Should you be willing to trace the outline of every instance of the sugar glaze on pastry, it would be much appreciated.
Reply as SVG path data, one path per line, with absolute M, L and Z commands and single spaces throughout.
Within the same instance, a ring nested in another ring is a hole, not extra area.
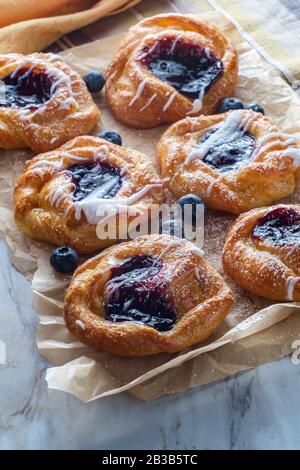
M 150 204 L 161 204 L 164 200 L 163 184 L 150 161 L 143 155 L 136 151 L 115 145 L 102 139 L 90 136 L 83 136 L 74 139 L 54 151 L 40 155 L 27 162 L 23 173 L 17 181 L 14 190 L 15 219 L 20 230 L 30 237 L 59 245 L 67 245 L 75 248 L 81 253 L 89 253 L 118 241 L 124 219 L 128 222 L 137 216 L 147 216 Z M 97 231 L 99 224 L 104 225 L 111 216 L 116 216 L 117 230 L 114 238 L 99 238 Z
M 157 159 L 161 169 L 162 177 L 171 191 L 178 197 L 188 193 L 195 193 L 202 197 L 210 208 L 239 214 L 252 208 L 269 204 L 293 193 L 295 186 L 295 175 L 298 169 L 300 161 L 299 139 L 291 135 L 280 132 L 268 117 L 250 110 L 236 110 L 222 114 L 211 116 L 202 116 L 195 118 L 186 118 L 172 125 L 162 136 L 157 146 Z
M 217 28 L 192 15 L 164 14 L 144 19 L 130 29 L 107 70 L 106 93 L 107 101 L 117 118 L 129 126 L 140 128 L 150 128 L 165 123 L 171 123 L 190 115 L 209 114 L 216 111 L 221 100 L 231 94 L 237 80 L 238 60 L 235 48 Z
M 272 300 L 291 301 L 300 301 L 300 205 L 279 205 L 268 208 L 255 209 L 240 216 L 231 227 L 226 240 L 223 251 L 223 264 L 225 272 L 236 282 L 246 289 L 258 295 Z
M 54 149 L 74 137 L 89 132 L 96 124 L 100 116 L 100 111 L 94 103 L 82 78 L 57 56 L 53 54 L 35 53 L 27 56 L 16 54 L 0 55 L 0 148 L 10 149 L 29 148 L 38 153 Z
M 143 356 L 163 352 L 177 352 L 206 339 L 217 327 L 229 312 L 233 301 L 232 293 L 222 278 L 205 260 L 202 252 L 189 241 L 165 235 L 148 235 L 109 248 L 80 266 L 74 274 L 67 292 L 64 307 L 64 314 L 66 325 L 73 335 L 85 344 L 98 350 L 124 356 Z

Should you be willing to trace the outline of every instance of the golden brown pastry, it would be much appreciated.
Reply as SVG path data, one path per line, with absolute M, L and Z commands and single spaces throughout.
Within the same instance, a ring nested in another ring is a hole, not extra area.
M 260 296 L 273 300 L 279 300 L 300 301 L 300 205 L 278 205 L 268 208 L 255 209 L 240 216 L 233 225 L 229 231 L 223 251 L 223 265 L 226 272 L 232 279 L 246 289 Z
M 157 159 L 161 169 L 162 177 L 171 191 L 179 198 L 188 193 L 194 193 L 203 198 L 209 208 L 238 214 L 253 208 L 263 206 L 271 203 L 293 193 L 295 186 L 295 173 L 299 165 L 300 149 L 295 138 L 290 135 L 280 132 L 276 125 L 272 123 L 271 119 L 257 112 L 246 110 L 237 110 L 212 116 L 202 116 L 194 118 L 186 118 L 172 125 L 162 136 L 157 147 Z
M 100 115 L 99 111 L 87 89 L 83 79 L 57 56 L 52 54 L 35 53 L 27 56 L 15 54 L 0 55 L 0 148 L 11 149 L 31 148 L 36 153 L 43 152 L 54 149 L 76 136 L 88 133 L 95 125 Z
M 27 162 L 23 173 L 16 183 L 14 191 L 15 220 L 21 231 L 32 238 L 49 242 L 58 245 L 66 245 L 75 248 L 81 253 L 88 253 L 104 248 L 115 242 L 120 238 L 127 238 L 129 232 L 124 233 L 123 225 L 136 217 L 144 217 L 150 215 L 149 204 L 158 204 L 164 201 L 163 186 L 150 160 L 136 151 L 122 147 L 92 136 L 84 136 L 75 138 L 58 149 L 38 156 Z M 105 224 L 116 215 L 116 231 L 110 231 L 106 237 Z
M 172 123 L 189 115 L 210 114 L 215 112 L 221 100 L 231 95 L 237 79 L 238 65 L 238 57 L 235 48 L 216 27 L 191 15 L 163 14 L 142 20 L 130 29 L 107 70 L 106 92 L 107 100 L 115 116 L 127 125 L 138 128 L 151 128 L 164 123 Z
M 231 291 L 219 274 L 205 261 L 200 250 L 189 241 L 165 235 L 150 235 L 111 247 L 78 268 L 71 281 L 65 300 L 64 313 L 66 325 L 73 335 L 85 344 L 98 350 L 124 356 L 141 356 L 164 352 L 173 352 L 180 351 L 207 338 L 229 313 L 233 300 Z

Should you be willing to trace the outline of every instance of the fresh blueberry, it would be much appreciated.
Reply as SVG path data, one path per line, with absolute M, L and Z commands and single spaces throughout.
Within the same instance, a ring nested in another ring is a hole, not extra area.
M 105 84 L 105 78 L 103 74 L 99 71 L 95 70 L 93 70 L 89 72 L 83 77 L 88 89 L 91 93 L 95 93 L 100 92 L 103 88 Z
M 183 228 L 181 224 L 177 221 L 173 219 L 174 220 L 169 220 L 165 221 L 162 225 L 162 231 L 161 229 L 162 234 L 165 234 L 178 237 L 178 238 L 182 238 L 183 234 Z
M 220 106 L 220 113 L 223 113 L 228 111 L 231 110 L 243 109 L 244 107 L 244 105 L 239 99 L 232 97 L 228 98 L 225 98 L 222 102 Z
M 264 108 L 259 104 L 257 103 L 252 103 L 248 105 L 247 104 L 247 109 L 250 109 L 256 112 L 260 113 L 265 114 Z
M 50 263 L 53 268 L 58 272 L 66 274 L 72 274 L 78 266 L 79 262 L 79 258 L 76 250 L 69 247 L 63 246 L 61 247 L 55 248 L 52 252 L 50 259 Z
M 189 205 L 191 206 L 192 220 L 192 222 L 193 226 L 196 222 L 196 216 L 197 206 L 201 206 L 200 205 L 204 206 L 204 212 L 206 209 L 206 207 L 202 198 L 196 195 L 192 194 L 188 194 L 178 199 L 178 203 L 181 207 L 183 213 L 185 206 Z
M 99 133 L 99 137 L 112 143 L 120 146 L 122 145 L 122 139 L 120 135 L 116 132 L 112 130 L 107 130 Z

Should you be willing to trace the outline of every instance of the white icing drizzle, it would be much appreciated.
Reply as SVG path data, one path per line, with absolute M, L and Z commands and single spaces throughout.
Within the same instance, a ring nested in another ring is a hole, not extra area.
M 141 112 L 147 108 L 156 98 L 157 97 L 157 93 L 156 93 L 152 95 L 146 103 L 139 111 L 140 112 Z
M 43 178 L 45 174 L 52 174 L 60 170 L 66 166 L 65 160 L 69 160 L 69 164 L 78 163 L 82 163 L 86 162 L 89 158 L 83 156 L 77 155 L 72 154 L 66 151 L 60 153 L 61 158 L 59 161 L 55 160 L 39 160 L 35 162 L 30 166 L 30 170 L 34 173 Z M 109 147 L 105 144 L 98 147 L 82 147 L 80 150 L 83 152 L 87 150 L 89 151 L 93 151 L 93 162 L 101 161 L 107 158 L 109 154 Z M 122 171 L 126 172 L 127 166 L 125 166 L 121 171 L 121 177 L 123 175 Z
M 265 145 L 268 141 L 272 139 L 276 139 L 276 141 L 280 141 L 283 140 L 283 143 L 287 141 L 285 140 L 288 139 L 290 140 L 292 137 L 293 143 L 296 143 L 297 139 L 293 137 L 289 134 L 272 130 L 271 132 L 270 132 L 260 139 L 260 143 L 261 145 Z
M 126 283 L 128 279 L 125 274 L 120 275 L 120 276 L 113 278 L 112 282 L 108 281 L 106 285 L 107 292 L 110 294 L 112 294 L 120 287 Z M 128 303 L 127 305 L 127 309 L 129 307 Z M 147 276 L 146 272 L 144 275 L 145 276 Z M 141 275 L 141 279 L 142 277 L 143 275 Z
M 208 137 L 206 141 L 199 144 L 197 146 L 187 157 L 185 161 L 185 165 L 197 158 L 203 159 L 210 150 L 217 146 L 222 144 L 227 143 L 233 142 L 243 135 L 244 131 L 239 127 L 243 121 L 244 125 L 248 123 L 244 119 L 244 114 L 242 110 L 238 110 L 230 113 L 216 131 Z
M 289 276 L 286 280 L 286 284 L 287 300 L 292 301 L 294 300 L 294 292 L 296 284 L 300 281 L 300 277 L 294 276 Z
M 84 329 L 86 328 L 84 324 L 81 320 L 77 320 L 76 319 L 75 324 L 81 328 L 82 330 L 86 330 Z
M 62 166 L 62 161 L 41 160 L 43 161 L 38 161 L 34 163 L 30 166 L 30 171 L 35 174 L 37 174 L 42 180 L 44 176 L 46 174 L 52 174 L 57 170 L 59 170 Z
M 250 126 L 255 124 L 256 114 L 250 113 L 245 115 L 243 110 L 237 110 L 230 113 L 216 131 L 209 136 L 206 141 L 198 144 L 190 153 L 185 160 L 185 165 L 196 159 L 203 159 L 210 150 L 219 145 L 232 142 L 241 137 L 247 132 Z M 294 147 L 286 148 L 292 145 L 298 145 L 299 139 L 288 134 L 275 131 L 273 127 L 269 133 L 259 140 L 259 146 L 254 152 L 251 157 L 252 161 L 258 158 L 264 152 L 265 152 L 274 147 L 276 148 L 269 153 L 271 154 L 279 152 L 278 147 L 285 149 L 281 154 L 289 157 L 293 159 L 296 167 L 300 166 L 300 147 Z M 208 195 L 209 195 L 213 187 L 219 179 L 210 184 L 208 188 Z M 271 143 L 270 141 L 274 139 Z
M 70 181 L 67 180 L 65 185 L 62 185 L 62 186 L 51 191 L 47 198 L 52 206 L 58 208 L 63 202 L 67 200 L 71 200 L 71 194 L 74 189 L 75 189 L 75 184 Z
M 199 269 L 196 265 L 194 272 L 195 270 L 195 276 L 198 281 L 199 281 L 201 280 L 200 275 Z
M 56 61 L 64 62 L 63 61 L 63 60 L 61 56 L 57 54 L 50 52 L 48 54 L 47 52 L 47 57 L 51 62 Z
M 162 181 L 154 180 L 147 184 L 137 192 L 127 197 L 117 197 L 110 199 L 102 197 L 117 185 L 119 176 L 116 175 L 115 178 L 111 178 L 107 183 L 96 189 L 82 200 L 73 202 L 72 197 L 72 193 L 74 186 L 70 179 L 66 178 L 64 182 L 60 183 L 59 188 L 54 188 L 47 197 L 53 207 L 57 208 L 68 199 L 71 203 L 66 209 L 65 214 L 67 215 L 72 208 L 75 210 L 75 219 L 79 221 L 83 212 L 89 224 L 95 225 L 106 217 L 97 215 L 101 208 L 103 213 L 109 209 L 115 214 L 122 211 L 128 211 L 128 207 L 136 202 L 148 193 L 151 189 L 161 187 L 163 185 Z M 68 165 L 75 161 L 84 162 L 89 158 L 73 155 L 65 151 L 61 155 L 60 161 L 50 160 L 44 160 L 35 162 L 31 167 L 31 171 L 38 174 L 42 179 L 45 174 L 50 172 L 52 174 L 62 169 L 66 166 L 65 159 L 69 160 Z M 101 161 L 109 156 L 109 147 L 105 144 L 93 148 L 93 161 L 100 164 Z M 120 169 L 120 175 L 123 176 L 128 168 L 128 164 Z M 90 151 L 91 147 L 83 148 L 79 149 L 83 152 L 87 149 Z M 92 171 L 98 172 L 100 167 L 96 166 Z M 68 173 L 66 168 L 65 173 Z
M 169 97 L 163 108 L 163 112 L 166 112 L 169 107 L 170 107 L 173 101 L 174 100 L 177 93 L 177 91 L 176 91 L 172 93 Z
M 278 147 L 282 148 L 286 148 L 292 145 L 298 145 L 299 139 L 286 133 L 271 130 L 269 133 L 259 140 L 259 146 L 257 150 L 252 154 L 251 160 L 259 158 L 262 153 L 266 152 L 274 146 L 274 150 L 270 152 L 272 154 L 278 152 Z M 297 158 L 299 161 L 299 150 L 296 146 L 285 150 L 282 154 L 284 156 L 289 156 L 294 159 L 294 162 L 297 163 Z
M 211 52 L 209 48 L 207 47 L 205 47 L 204 50 L 207 58 L 210 59 L 211 59 Z
M 147 55 L 152 53 L 155 49 L 155 48 L 159 42 L 160 41 L 156 40 L 149 49 L 150 50 L 148 50 L 144 52 L 142 51 L 143 52 L 139 55 L 137 55 L 137 60 L 140 60 L 147 56 Z
M 119 176 L 117 174 L 115 177 L 110 179 L 109 181 L 93 191 L 82 200 L 74 202 L 73 206 L 75 209 L 75 219 L 80 220 L 82 212 L 83 211 L 89 224 L 96 224 L 98 220 L 97 215 L 97 210 L 99 210 L 100 204 L 105 204 L 106 208 L 108 204 L 108 200 L 103 197 L 106 193 L 113 189 L 118 183 Z
M 249 115 L 245 115 L 240 124 L 241 129 L 243 134 L 247 132 L 250 126 L 255 120 L 257 116 L 254 114 L 253 116 Z
M 129 107 L 131 107 L 138 99 L 142 94 L 146 83 L 148 79 L 146 77 L 139 85 L 137 89 L 137 91 L 135 95 L 132 99 L 129 104 Z
M 192 106 L 191 110 L 187 113 L 187 115 L 199 113 L 202 109 L 203 105 L 203 100 L 205 93 L 205 87 L 203 87 L 200 92 L 198 98 L 194 100 Z
M 172 45 L 169 52 L 171 54 L 173 53 L 176 47 L 177 43 L 181 38 L 181 36 L 179 35 L 173 40 Z
M 75 207 L 75 216 L 76 220 L 80 220 L 82 213 L 83 212 L 89 224 L 94 225 L 101 221 L 102 217 L 96 214 L 102 208 L 102 213 L 109 208 L 112 215 L 115 213 L 119 213 L 123 211 L 127 211 L 129 207 L 140 199 L 152 189 L 157 187 L 161 187 L 163 183 L 150 183 L 145 185 L 142 189 L 128 197 L 107 199 L 103 198 L 103 194 L 114 186 L 118 182 L 113 180 L 93 191 L 83 200 L 74 202 L 72 206 L 67 210 L 69 211 L 71 207 Z
M 109 280 L 111 272 L 112 267 L 122 264 L 129 260 L 131 258 L 117 258 L 113 256 L 110 256 L 106 261 L 106 262 L 108 265 L 106 268 L 101 270 L 101 274 L 102 278 L 107 278 L 103 280 L 106 282 Z M 106 255 L 98 255 L 97 258 L 99 259 Z

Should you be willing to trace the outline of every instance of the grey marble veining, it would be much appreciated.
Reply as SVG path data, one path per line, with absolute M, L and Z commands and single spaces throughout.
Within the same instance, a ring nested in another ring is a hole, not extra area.
M 8 250 L 4 241 L 0 240 L 1 259 L 0 266 L 0 340 L 6 341 L 7 353 L 7 365 L 0 365 L 0 449 L 196 449 L 300 449 L 300 411 L 299 404 L 300 366 L 293 365 L 289 358 L 261 367 L 228 380 L 175 396 L 162 398 L 146 404 L 124 394 L 86 404 L 67 394 L 47 390 L 44 375 L 46 363 L 38 354 L 35 342 L 36 316 L 32 307 L 32 296 L 30 287 L 26 280 L 11 267 Z

